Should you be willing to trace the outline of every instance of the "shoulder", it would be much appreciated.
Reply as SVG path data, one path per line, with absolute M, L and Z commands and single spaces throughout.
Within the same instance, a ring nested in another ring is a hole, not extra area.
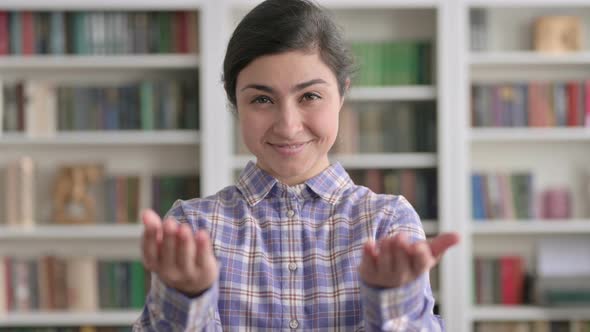
M 181 223 L 198 216 L 210 215 L 225 209 L 234 207 L 245 202 L 242 195 L 236 187 L 233 185 L 224 188 L 216 193 L 209 196 L 184 200 L 182 199 L 177 199 L 166 215 L 174 218 Z

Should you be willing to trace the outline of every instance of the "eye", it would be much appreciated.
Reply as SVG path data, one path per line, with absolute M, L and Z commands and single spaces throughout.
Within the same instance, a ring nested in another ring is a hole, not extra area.
M 317 100 L 321 99 L 321 96 L 315 93 L 309 92 L 302 95 L 302 101 L 310 101 Z
M 269 97 L 265 96 L 257 96 L 250 102 L 253 104 L 265 104 L 272 103 L 272 101 Z

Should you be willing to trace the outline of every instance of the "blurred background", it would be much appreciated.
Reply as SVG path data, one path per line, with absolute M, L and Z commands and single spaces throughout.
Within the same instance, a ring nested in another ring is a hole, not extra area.
M 329 158 L 343 164 L 355 182 L 378 192 L 403 195 L 416 207 L 428 236 L 449 231 L 458 232 L 463 239 L 429 275 L 437 302 L 435 312 L 443 316 L 447 331 L 590 332 L 590 24 L 590 3 L 586 0 L 322 0 L 342 29 L 359 66 L 340 116 L 340 133 Z M 163 216 L 175 200 L 210 195 L 231 183 L 252 157 L 242 142 L 236 120 L 227 107 L 220 77 L 226 44 L 236 24 L 259 0 L 93 0 L 83 1 L 3 0 L 0 4 L 0 304 L 0 331 L 128 331 L 143 307 L 150 278 L 140 262 L 141 209 L 152 208 Z

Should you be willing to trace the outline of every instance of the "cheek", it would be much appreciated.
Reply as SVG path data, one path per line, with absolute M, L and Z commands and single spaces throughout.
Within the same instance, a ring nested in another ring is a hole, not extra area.
M 240 114 L 239 119 L 240 128 L 242 133 L 243 138 L 246 143 L 249 147 L 252 142 L 259 141 L 260 137 L 264 134 L 265 130 L 264 125 L 265 127 L 264 121 L 255 117 L 249 116 L 243 116 L 243 114 Z
M 314 115 L 313 122 L 314 124 L 313 129 L 317 136 L 321 137 L 329 141 L 334 141 L 336 137 L 338 129 L 338 112 L 331 111 L 329 112 L 320 112 Z

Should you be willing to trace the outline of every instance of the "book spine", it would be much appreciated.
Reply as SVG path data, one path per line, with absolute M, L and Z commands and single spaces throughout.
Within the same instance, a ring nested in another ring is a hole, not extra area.
M 6 55 L 10 53 L 10 42 L 9 17 L 9 13 L 5 11 L 0 11 L 0 55 Z

